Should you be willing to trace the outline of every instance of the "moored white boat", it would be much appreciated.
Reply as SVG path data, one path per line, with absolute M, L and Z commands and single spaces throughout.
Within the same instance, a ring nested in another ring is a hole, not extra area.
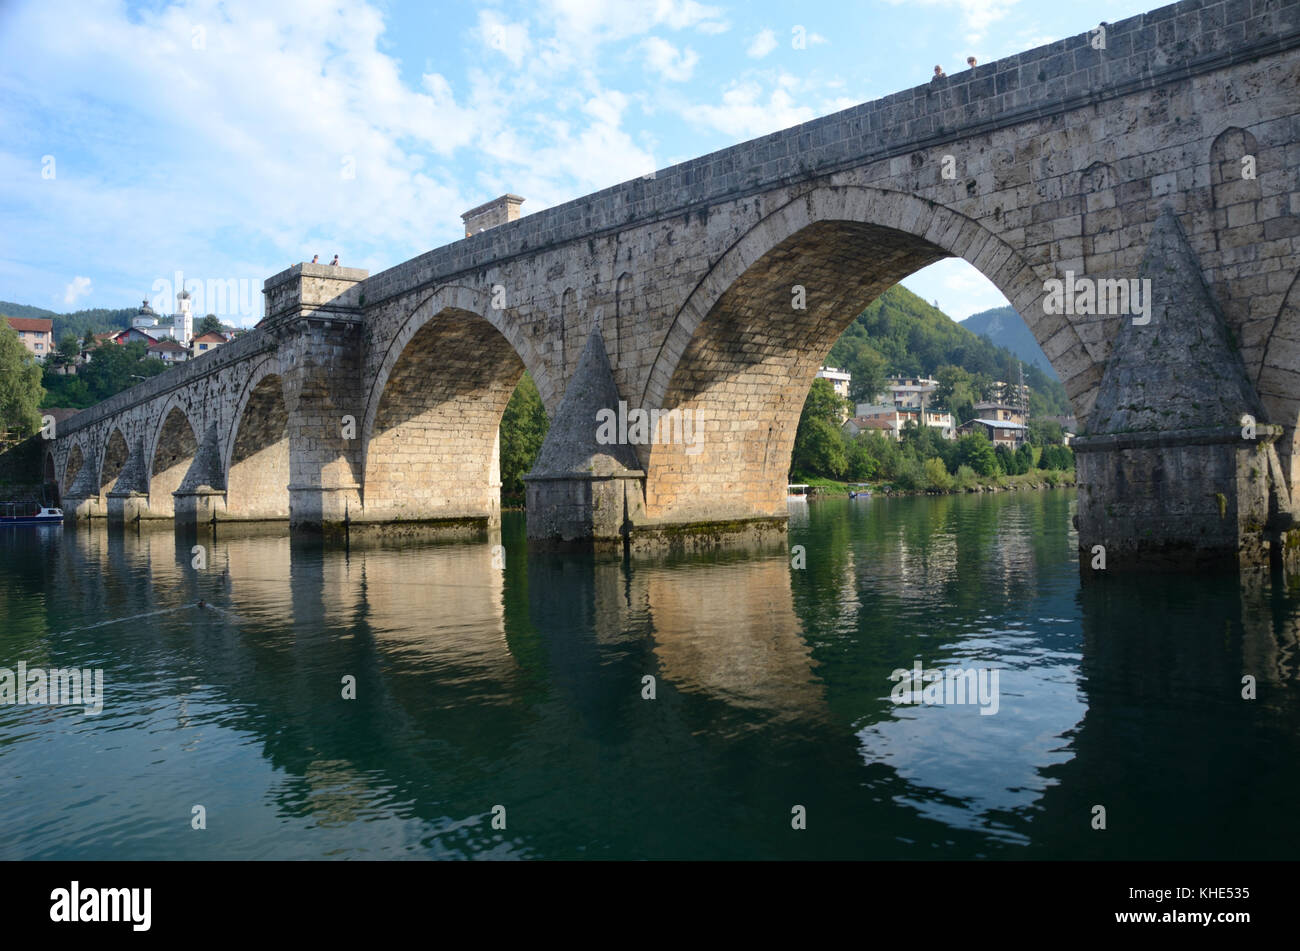
M 63 510 L 33 503 L 0 503 L 0 525 L 62 524 L 63 520 Z

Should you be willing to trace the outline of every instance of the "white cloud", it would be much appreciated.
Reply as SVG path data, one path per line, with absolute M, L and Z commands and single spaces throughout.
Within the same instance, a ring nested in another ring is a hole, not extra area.
M 91 291 L 91 278 L 83 276 L 76 276 L 65 288 L 63 301 L 65 306 L 72 307 L 77 300 L 88 295 Z
M 752 58 L 762 58 L 775 50 L 778 44 L 773 29 L 763 29 L 753 37 L 747 49 L 747 55 Z
M 689 47 L 680 51 L 672 44 L 658 37 L 651 36 L 643 44 L 647 65 L 666 80 L 680 82 L 690 79 L 699 60 L 698 54 Z
M 720 131 L 734 138 L 747 139 L 794 126 L 822 114 L 811 105 L 798 103 L 792 94 L 798 87 L 797 79 L 787 74 L 780 74 L 772 91 L 765 94 L 763 83 L 756 79 L 733 82 L 724 91 L 718 105 L 699 104 L 687 105 L 681 111 L 688 120 Z
M 1008 305 L 1008 301 L 998 288 L 971 264 L 960 258 L 948 258 L 923 268 L 903 280 L 903 285 L 930 303 L 937 300 L 940 308 L 956 320 L 963 320 L 976 313 Z
M 708 33 L 724 32 L 727 27 L 721 8 L 703 5 L 693 0 L 622 0 L 618 3 L 607 0 L 545 0 L 546 19 L 554 23 L 556 36 L 563 42 L 572 43 L 580 48 L 589 48 L 591 42 L 608 42 L 648 33 L 659 25 L 675 30 L 695 28 Z
M 977 42 L 984 38 L 991 26 L 1008 15 L 1020 0 L 886 0 L 886 2 L 896 5 L 939 7 L 956 10 L 962 16 L 963 24 L 968 30 L 967 41 Z
M 483 43 L 491 49 L 504 55 L 515 68 L 519 68 L 532 47 L 527 24 L 510 22 L 503 19 L 494 11 L 480 11 L 476 33 Z
M 415 253 L 438 243 L 428 208 L 448 208 L 445 234 L 455 235 L 455 212 L 471 205 L 454 176 L 428 162 L 472 143 L 476 116 L 458 104 L 448 81 L 436 72 L 425 76 L 418 91 L 401 81 L 397 63 L 378 49 L 384 21 L 374 9 L 354 3 L 303 12 L 290 0 L 232 0 L 217 13 L 198 0 L 156 12 L 103 7 L 85 14 L 76 29 L 67 29 L 66 15 L 55 6 L 33 5 L 9 12 L 10 27 L 0 39 L 1 84 L 15 92 L 8 105 L 32 115 L 57 115 L 75 138 L 54 127 L 39 131 L 76 154 L 77 175 L 61 160 L 59 179 L 41 194 L 20 181 L 0 180 L 0 207 L 23 216 L 34 239 L 47 240 L 71 258 L 95 255 L 103 273 L 131 275 L 141 297 L 153 278 L 182 267 L 199 279 L 262 278 L 320 249 L 362 267 L 392 264 L 391 246 Z M 205 24 L 203 49 L 195 49 L 189 40 L 194 22 Z M 218 252 L 221 244 L 239 246 L 239 253 Z

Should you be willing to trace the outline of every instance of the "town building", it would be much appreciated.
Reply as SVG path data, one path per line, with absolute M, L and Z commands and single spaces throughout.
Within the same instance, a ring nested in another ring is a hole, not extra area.
M 221 333 L 209 331 L 191 340 L 191 352 L 193 356 L 197 357 L 214 350 L 227 342 L 227 337 Z
M 847 400 L 849 396 L 851 379 L 851 374 L 843 369 L 822 366 L 818 371 L 815 377 L 829 380 L 837 396 Z
M 895 440 L 900 439 L 901 424 L 899 420 L 882 416 L 859 416 L 851 417 L 842 424 L 842 431 L 852 438 L 864 432 L 877 431 Z
M 108 342 L 117 345 L 125 345 L 131 343 L 140 342 L 148 346 L 156 343 L 157 339 L 142 328 L 134 326 L 109 335 Z
M 956 430 L 960 436 L 975 432 L 982 432 L 995 446 L 1004 445 L 1013 450 L 1018 449 L 1027 439 L 1027 426 L 1023 423 L 1004 419 L 976 418 L 963 424 Z
M 1022 406 L 1000 401 L 982 401 L 974 404 L 973 408 L 978 418 L 999 421 L 1016 423 L 1023 426 L 1027 424 L 1026 414 Z
M 8 317 L 7 320 L 27 349 L 43 362 L 53 349 L 52 336 L 52 320 L 45 318 L 18 318 Z
M 957 433 L 950 413 L 900 409 L 889 405 L 858 404 L 856 415 L 845 422 L 841 429 L 852 438 L 864 431 L 880 431 L 899 441 L 908 425 L 918 426 L 925 425 L 939 429 L 944 439 L 954 439 Z
M 148 347 L 148 357 L 159 359 L 168 364 L 183 362 L 190 359 L 190 351 L 179 343 L 171 339 L 163 339 L 151 343 Z
M 876 397 L 875 402 L 879 404 L 889 404 L 901 409 L 920 409 L 927 405 L 938 386 L 938 381 L 922 377 L 908 377 L 900 376 L 891 378 L 884 391 Z

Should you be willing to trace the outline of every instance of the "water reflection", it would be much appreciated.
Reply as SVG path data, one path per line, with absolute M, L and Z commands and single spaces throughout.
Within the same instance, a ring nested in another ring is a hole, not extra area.
M 789 539 L 807 549 L 803 568 L 771 549 L 649 560 L 527 553 L 521 519 L 507 515 L 498 538 L 456 544 L 359 542 L 344 550 L 288 541 L 275 529 L 106 531 L 102 526 L 0 536 L 0 601 L 6 617 L 0 665 L 105 667 L 106 712 L 93 719 L 60 708 L 0 706 L 0 766 L 15 780 L 0 789 L 0 857 L 671 857 L 1280 856 L 1300 843 L 1290 796 L 1300 775 L 1300 599 L 1280 583 L 1108 577 L 1080 586 L 1066 491 L 1015 495 L 813 502 Z M 998 668 L 1001 709 L 987 717 L 975 706 L 900 706 L 890 702 L 890 671 L 921 661 L 926 668 Z M 209 809 L 208 834 L 190 834 L 192 804 Z M 1093 804 L 1108 807 L 1107 832 L 1089 828 Z M 792 805 L 808 808 L 808 830 L 792 832 Z M 52 789 L 35 781 L 53 766 L 69 781 Z M 1256 677 L 1258 700 L 1241 700 L 1242 676 Z M 507 829 L 491 827 L 494 805 L 507 808 Z

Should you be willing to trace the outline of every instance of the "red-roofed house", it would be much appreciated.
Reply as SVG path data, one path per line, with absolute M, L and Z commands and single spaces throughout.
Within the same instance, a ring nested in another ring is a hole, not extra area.
M 7 320 L 29 351 L 36 355 L 38 359 L 43 361 L 53 349 L 52 338 L 52 320 L 44 318 L 18 318 L 8 317 Z
M 190 358 L 189 350 L 176 341 L 169 339 L 162 339 L 148 346 L 148 356 L 159 359 L 168 364 L 185 361 Z
M 196 357 L 213 350 L 227 342 L 227 338 L 220 333 L 210 331 L 194 338 L 191 342 L 192 354 Z

